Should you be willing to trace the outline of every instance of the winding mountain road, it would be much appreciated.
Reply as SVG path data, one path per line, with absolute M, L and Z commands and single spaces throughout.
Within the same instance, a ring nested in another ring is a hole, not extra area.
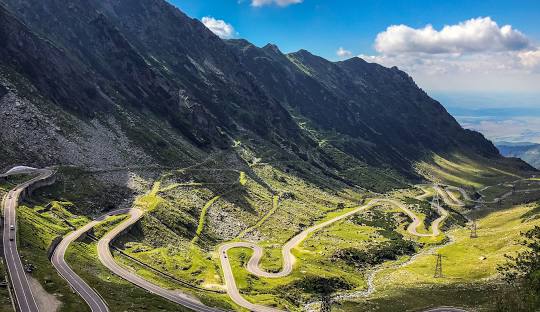
M 47 169 L 37 169 L 26 167 L 16 167 L 1 176 L 5 177 L 18 174 L 37 174 L 37 176 L 17 186 L 8 193 L 3 200 L 4 219 L 3 228 L 3 249 L 6 266 L 13 290 L 15 295 L 18 308 L 21 312 L 37 312 L 39 309 L 33 294 L 18 252 L 17 243 L 17 229 L 16 210 L 21 193 L 34 184 L 49 178 L 55 173 L 51 170 Z
M 103 265 L 115 274 L 137 286 L 141 287 L 149 292 L 157 295 L 195 311 L 202 312 L 222 312 L 222 310 L 206 306 L 198 300 L 182 292 L 163 288 L 152 283 L 142 278 L 135 273 L 123 267 L 116 263 L 110 249 L 110 245 L 113 240 L 123 232 L 139 221 L 144 214 L 142 210 L 136 208 L 128 209 L 130 217 L 118 225 L 99 240 L 97 248 L 98 252 L 98 256 Z
M 447 187 L 444 189 L 440 186 L 437 185 L 433 187 L 434 189 L 443 201 L 450 206 L 457 206 L 461 207 L 465 206 L 465 202 L 464 204 L 457 196 L 448 190 L 451 190 Z M 460 190 L 462 191 L 466 194 L 467 193 L 463 191 L 465 190 Z
M 108 312 L 109 310 L 107 305 L 97 292 L 92 288 L 69 267 L 65 260 L 65 254 L 70 245 L 82 235 L 90 230 L 97 225 L 103 222 L 107 217 L 117 215 L 125 214 L 129 212 L 129 209 L 120 209 L 106 214 L 67 235 L 59 244 L 56 248 L 52 256 L 51 261 L 56 270 L 85 301 L 90 307 L 92 312 Z
M 142 210 L 136 208 L 115 210 L 104 215 L 71 233 L 62 240 L 55 250 L 51 259 L 53 265 L 59 273 L 87 303 L 93 312 L 109 312 L 108 307 L 99 294 L 78 276 L 73 271 L 65 261 L 65 253 L 70 244 L 83 234 L 102 222 L 109 216 L 129 213 L 129 218 L 114 228 L 98 241 L 98 256 L 101 262 L 115 274 L 140 287 L 150 292 L 195 311 L 206 312 L 222 312 L 222 310 L 206 306 L 197 299 L 187 294 L 175 290 L 165 289 L 142 278 L 132 271 L 117 264 L 112 255 L 110 247 L 112 241 L 122 233 L 140 220 L 144 214 Z M 308 228 L 292 238 L 282 248 L 283 265 L 281 271 L 273 273 L 262 270 L 260 264 L 264 251 L 260 246 L 247 242 L 233 242 L 224 244 L 218 249 L 228 294 L 234 302 L 243 307 L 256 312 L 277 312 L 281 310 L 270 307 L 254 304 L 244 299 L 238 290 L 227 254 L 232 248 L 249 248 L 253 250 L 253 254 L 247 264 L 247 270 L 258 277 L 271 278 L 278 278 L 288 276 L 292 271 L 296 259 L 292 251 L 313 233 L 336 222 L 343 220 L 361 212 L 383 204 L 390 204 L 396 206 L 407 214 L 412 221 L 407 229 L 410 234 L 421 237 L 434 237 L 440 235 L 440 224 L 448 217 L 448 213 L 438 204 L 436 208 L 441 216 L 431 223 L 432 233 L 418 233 L 417 228 L 422 224 L 422 220 L 412 211 L 398 201 L 389 199 L 374 199 L 368 204 L 326 221 Z M 33 295 L 17 250 L 16 223 L 16 209 L 21 193 L 34 184 L 50 177 L 55 173 L 48 169 L 37 169 L 26 167 L 16 167 L 0 177 L 18 174 L 39 174 L 37 176 L 11 190 L 3 200 L 4 214 L 4 231 L 3 235 L 4 251 L 8 271 L 13 287 L 19 310 L 23 312 L 40 312 Z M 432 187 L 443 199 L 449 205 L 464 205 L 462 201 L 449 191 L 452 187 L 447 187 L 443 189 L 438 186 Z M 445 307 L 429 310 L 435 312 L 443 311 L 456 312 L 465 311 L 460 309 Z M 463 194 L 464 199 L 472 201 L 466 192 L 462 189 L 454 187 Z M 422 199 L 434 193 L 423 190 L 427 193 L 416 198 Z
M 253 254 L 247 264 L 247 271 L 256 276 L 266 278 L 278 278 L 288 276 L 292 271 L 296 259 L 292 251 L 313 233 L 336 222 L 343 220 L 361 212 L 383 204 L 389 204 L 397 207 L 406 213 L 412 221 L 407 229 L 410 234 L 421 237 L 434 237 L 441 234 L 440 225 L 448 216 L 448 212 L 439 205 L 436 206 L 440 217 L 431 223 L 432 233 L 418 233 L 417 228 L 422 224 L 422 220 L 411 210 L 396 200 L 386 199 L 373 199 L 370 203 L 341 215 L 306 229 L 287 242 L 282 248 L 283 265 L 281 270 L 275 273 L 264 271 L 260 266 L 261 259 L 264 254 L 264 249 L 255 244 L 247 242 L 232 242 L 221 245 L 219 249 L 219 255 L 225 281 L 227 292 L 233 301 L 244 308 L 257 312 L 277 312 L 282 310 L 252 303 L 243 298 L 236 284 L 231 265 L 228 258 L 228 251 L 235 248 L 249 248 L 253 250 Z M 112 255 L 110 247 L 111 242 L 123 232 L 139 221 L 144 214 L 142 210 L 134 208 L 114 212 L 114 214 L 129 213 L 130 218 L 121 223 L 99 240 L 98 245 L 98 256 L 103 265 L 104 265 L 115 274 L 136 285 L 150 292 L 195 311 L 210 312 L 223 311 L 205 305 L 198 300 L 184 293 L 160 287 L 142 278 L 132 271 L 117 264 Z M 103 306 L 98 308 L 99 303 L 95 302 L 97 294 L 73 273 L 71 284 L 90 306 L 97 305 L 91 311 L 106 311 Z M 63 254 L 71 242 L 94 226 L 98 224 L 113 213 L 109 213 L 94 221 L 66 237 L 53 257 L 57 263 L 63 261 Z M 427 193 L 417 198 L 422 199 L 435 193 L 440 195 L 448 205 L 461 205 L 460 201 L 445 190 L 437 186 L 433 186 L 434 192 L 423 191 Z M 459 309 L 451 310 L 447 308 L 440 308 L 430 311 L 464 311 Z M 70 268 L 64 265 L 62 276 L 69 275 Z M 77 290 L 75 283 L 85 289 Z
M 524 181 L 535 181 L 528 178 L 523 178 L 510 182 L 500 183 L 492 186 L 488 186 L 477 192 L 481 195 L 481 199 L 477 200 L 472 199 L 469 195 L 463 188 L 455 186 L 449 185 L 445 185 L 445 190 L 453 190 L 459 192 L 462 196 L 464 200 L 470 202 L 480 204 L 495 204 L 511 196 L 515 193 L 524 193 L 536 191 L 540 191 L 539 188 L 519 190 L 515 191 L 510 191 L 491 201 L 487 201 L 483 200 L 484 196 L 482 192 L 491 187 L 504 185 L 505 184 L 509 184 L 514 185 L 519 182 Z M 461 206 L 465 206 L 465 204 L 451 192 L 447 192 L 448 196 L 449 196 L 455 201 L 457 205 Z
M 447 218 L 448 214 L 441 206 L 437 207 L 442 216 L 432 223 L 432 228 L 433 232 L 430 234 L 422 234 L 417 232 L 417 228 L 423 222 L 412 211 L 402 204 L 394 200 L 386 199 L 374 199 L 368 204 L 353 210 L 349 212 L 308 228 L 292 238 L 282 248 L 282 255 L 283 263 L 281 271 L 275 273 L 267 272 L 260 268 L 260 262 L 264 252 L 263 248 L 255 244 L 246 242 L 232 242 L 221 245 L 219 249 L 219 254 L 225 281 L 227 292 L 232 300 L 239 305 L 252 311 L 259 312 L 276 312 L 281 310 L 265 306 L 254 304 L 246 300 L 240 293 L 236 284 L 228 256 L 228 251 L 235 248 L 249 248 L 253 250 L 253 254 L 247 264 L 247 270 L 252 274 L 259 277 L 268 278 L 278 278 L 288 276 L 292 271 L 296 259 L 291 250 L 298 246 L 311 234 L 338 221 L 348 218 L 358 213 L 386 203 L 396 206 L 405 212 L 413 221 L 408 228 L 408 232 L 415 236 L 426 237 L 438 236 L 440 234 L 439 225 Z

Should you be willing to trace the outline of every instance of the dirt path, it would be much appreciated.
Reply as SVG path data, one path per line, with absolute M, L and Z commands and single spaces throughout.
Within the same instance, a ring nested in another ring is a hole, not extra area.
M 36 302 L 40 312 L 54 312 L 58 311 L 62 304 L 53 294 L 49 294 L 35 278 L 29 276 L 28 279 L 30 287 L 32 292 L 35 296 Z

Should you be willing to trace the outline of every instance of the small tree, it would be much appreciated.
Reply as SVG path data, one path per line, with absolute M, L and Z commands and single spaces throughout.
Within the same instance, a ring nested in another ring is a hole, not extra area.
M 321 303 L 320 312 L 330 312 L 332 309 L 332 296 L 336 291 L 343 290 L 348 290 L 353 289 L 353 285 L 348 282 L 340 277 L 307 276 L 295 283 L 294 288 L 298 289 L 302 289 L 306 293 L 310 293 L 321 299 Z
M 506 296 L 499 298 L 498 310 L 503 311 L 538 311 L 540 308 L 540 227 L 536 227 L 522 235 L 524 239 L 520 242 L 527 250 L 520 252 L 515 256 L 504 255 L 507 259 L 506 263 L 498 267 L 498 271 L 502 274 L 504 280 L 510 287 L 510 291 Z

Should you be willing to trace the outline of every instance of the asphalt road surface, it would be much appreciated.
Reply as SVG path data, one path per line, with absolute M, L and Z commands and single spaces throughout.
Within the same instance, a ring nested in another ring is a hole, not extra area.
M 23 173 L 35 173 L 40 175 L 26 182 L 19 185 L 10 191 L 3 200 L 4 217 L 3 244 L 3 248 L 6 266 L 11 283 L 16 299 L 17 306 L 21 312 L 35 312 L 39 311 L 36 301 L 32 292 L 23 266 L 17 248 L 17 231 L 16 210 L 18 203 L 18 199 L 21 193 L 28 187 L 37 182 L 48 178 L 53 175 L 53 171 L 46 169 L 33 169 Z M 18 174 L 18 172 L 8 172 L 11 174 Z
M 150 292 L 195 311 L 206 312 L 222 312 L 222 310 L 206 306 L 195 298 L 179 291 L 171 290 L 160 287 L 142 278 L 131 271 L 126 269 L 115 262 L 110 249 L 110 245 L 113 240 L 124 231 L 140 220 L 144 213 L 139 209 L 133 208 L 129 210 L 130 218 L 120 224 L 100 239 L 98 243 L 98 255 L 101 262 L 105 266 L 115 274 L 128 281 Z
M 247 270 L 251 273 L 259 277 L 270 278 L 278 278 L 288 276 L 292 271 L 295 260 L 292 249 L 298 246 L 312 233 L 330 225 L 336 222 L 347 218 L 361 212 L 382 204 L 387 203 L 394 205 L 404 211 L 413 221 L 408 228 L 409 233 L 416 236 L 437 236 L 440 234 L 439 225 L 447 218 L 448 214 L 442 207 L 438 206 L 439 212 L 442 216 L 432 223 L 432 233 L 426 234 L 416 232 L 418 227 L 422 221 L 412 211 L 402 204 L 396 201 L 387 199 L 375 199 L 368 204 L 355 209 L 349 212 L 324 222 L 311 227 L 303 231 L 294 237 L 282 247 L 282 253 L 283 265 L 281 271 L 274 273 L 266 272 L 260 268 L 260 261 L 263 255 L 263 248 L 253 243 L 241 242 L 233 242 L 222 245 L 219 249 L 219 254 L 226 286 L 227 292 L 232 300 L 239 305 L 252 311 L 259 312 L 276 312 L 280 310 L 265 306 L 254 304 L 243 298 L 237 287 L 228 257 L 228 250 L 235 248 L 249 248 L 253 250 L 253 254 L 247 265 Z
M 51 259 L 53 265 L 61 276 L 69 283 L 73 290 L 81 296 L 89 306 L 93 312 L 108 312 L 109 310 L 107 305 L 97 292 L 92 288 L 69 267 L 65 260 L 65 254 L 70 244 L 77 239 L 83 234 L 87 232 L 95 226 L 101 223 L 109 216 L 124 214 L 128 213 L 130 209 L 121 209 L 109 213 L 89 223 L 66 236 L 59 244 L 56 248 Z
M 478 191 L 481 196 L 480 200 L 473 200 L 466 191 L 462 188 L 450 185 L 446 185 L 446 190 L 454 190 L 460 192 L 462 195 L 464 200 L 470 202 L 481 204 L 494 204 L 499 202 L 513 195 L 514 193 L 512 190 L 491 201 L 483 201 L 484 196 L 482 192 L 490 188 L 495 186 L 499 186 L 507 184 L 514 185 L 522 181 L 531 181 L 531 178 L 522 178 L 517 180 L 510 182 L 499 183 L 499 184 L 488 186 Z M 458 205 L 464 205 L 464 203 L 453 194 L 449 191 L 448 194 Z M 524 193 L 536 191 L 540 191 L 540 189 L 531 189 L 519 190 L 515 193 Z

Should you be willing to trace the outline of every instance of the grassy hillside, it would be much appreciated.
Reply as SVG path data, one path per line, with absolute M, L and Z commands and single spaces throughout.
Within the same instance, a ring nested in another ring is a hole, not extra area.
M 82 225 L 88 220 L 83 217 L 78 217 L 73 215 L 67 211 L 62 203 L 56 203 L 49 209 L 43 206 L 28 203 L 17 208 L 18 218 L 19 251 L 23 260 L 23 265 L 30 266 L 33 268 L 31 276 L 37 279 L 46 291 L 62 302 L 60 311 L 89 311 L 89 309 L 81 298 L 72 292 L 70 287 L 64 279 L 58 275 L 48 258 L 48 252 L 53 240 L 67 233 L 71 230 L 61 218 L 66 218 L 75 225 Z
M 165 173 L 148 193 L 136 202 L 151 212 L 139 224 L 123 238 L 120 243 L 130 255 L 178 278 L 208 289 L 223 290 L 222 279 L 216 252 L 219 243 L 237 239 L 244 239 L 256 242 L 266 250 L 260 266 L 276 273 L 281 267 L 281 246 L 294 235 L 306 227 L 343 213 L 365 200 L 379 195 L 352 188 L 331 189 L 312 184 L 301 178 L 305 172 L 260 161 L 248 168 L 237 163 L 238 169 L 209 168 Z M 318 294 L 303 290 L 316 277 L 339 278 L 337 291 L 353 292 L 366 289 L 366 274 L 376 266 L 393 260 L 404 261 L 411 255 L 427 251 L 435 245 L 447 242 L 447 236 L 443 234 L 434 238 L 416 238 L 405 231 L 410 221 L 400 210 L 390 206 L 377 208 L 348 220 L 339 222 L 315 234 L 294 251 L 298 261 L 292 275 L 279 279 L 261 279 L 248 274 L 242 267 L 250 256 L 249 250 L 234 249 L 230 256 L 239 287 L 250 301 L 296 310 L 306 303 L 317 298 Z M 421 164 L 437 173 L 439 177 L 450 180 L 460 180 L 466 185 L 482 186 L 517 179 L 516 175 L 505 172 L 504 167 L 484 166 L 465 157 L 450 160 L 436 157 L 433 162 Z M 431 222 L 438 217 L 425 202 L 411 199 L 423 193 L 413 187 L 394 191 L 390 196 L 406 202 L 424 222 L 418 229 L 420 233 L 428 233 Z M 451 217 L 444 223 L 445 230 L 465 227 L 464 210 L 458 207 L 447 207 Z
M 449 234 L 453 238 L 451 243 L 431 253 L 419 256 L 412 261 L 400 266 L 390 266 L 379 273 L 376 278 L 377 292 L 369 300 L 345 303 L 342 307 L 338 307 L 336 311 L 355 311 L 355 307 L 360 306 L 366 307 L 366 311 L 412 311 L 431 306 L 449 305 L 466 307 L 480 311 L 491 311 L 495 308 L 497 291 L 503 291 L 503 287 L 497 279 L 497 265 L 505 262 L 504 254 L 513 254 L 520 248 L 517 243 L 520 239 L 520 233 L 540 224 L 539 203 L 521 205 L 488 214 L 478 220 L 478 238 L 470 239 L 470 231 L 466 228 L 459 228 L 452 230 Z M 443 254 L 443 278 L 434 278 L 435 260 L 434 254 Z
M 507 181 L 514 181 L 523 178 L 533 172 L 525 170 L 520 171 L 507 162 L 503 161 L 494 161 L 485 159 L 480 157 L 456 153 L 449 155 L 440 155 L 434 154 L 424 161 L 417 163 L 417 170 L 428 179 L 434 182 L 440 182 L 452 185 L 456 185 L 473 189 L 480 189 L 483 187 Z
M 51 294 L 65 293 L 67 285 L 53 270 L 46 257 L 48 247 L 54 238 L 71 231 L 65 220 L 78 227 L 106 210 L 133 205 L 145 210 L 143 219 L 115 243 L 131 258 L 115 253 L 118 262 L 135 270 L 142 276 L 164 287 L 183 290 L 194 294 L 209 305 L 240 310 L 225 293 L 217 249 L 224 242 L 245 240 L 257 243 L 266 250 L 261 265 L 266 270 L 276 272 L 281 268 L 281 247 L 292 237 L 306 228 L 347 212 L 368 202 L 371 198 L 390 197 L 405 204 L 421 219 L 418 233 L 431 233 L 431 224 L 438 216 L 427 201 L 435 194 L 428 183 L 418 187 L 406 185 L 385 194 L 379 194 L 341 182 L 335 177 L 318 175 L 302 163 L 265 162 L 243 147 L 238 147 L 239 153 L 222 153 L 189 168 L 131 171 L 124 169 L 92 172 L 73 168 L 63 168 L 59 171 L 56 185 L 38 190 L 32 200 L 19 209 L 22 240 L 21 250 L 27 260 L 36 264 L 35 275 Z M 435 293 L 453 293 L 457 296 L 472 283 L 482 282 L 491 287 L 495 285 L 487 278 L 504 253 L 514 249 L 488 244 L 485 240 L 517 237 L 520 228 L 536 222 L 529 205 L 505 211 L 516 203 L 530 201 L 538 197 L 539 192 L 520 192 L 540 185 L 534 179 L 508 184 L 527 172 L 509 172 L 504 165 L 493 163 L 486 165 L 480 160 L 462 156 L 437 157 L 418 164 L 419 171 L 429 179 L 463 186 L 473 194 L 479 191 L 488 202 L 515 188 L 516 192 L 506 198 L 502 205 L 489 204 L 482 210 L 471 210 L 473 204 L 465 207 L 444 206 L 451 216 L 442 224 L 445 232 L 436 237 L 415 237 L 406 230 L 411 221 L 399 208 L 389 205 L 381 205 L 313 233 L 293 252 L 297 260 L 292 274 L 284 278 L 272 279 L 258 278 L 248 273 L 244 267 L 251 254 L 249 250 L 233 249 L 229 256 L 239 288 L 248 300 L 293 311 L 300 311 L 306 304 L 318 300 L 321 294 L 317 285 L 329 285 L 336 294 L 354 294 L 368 290 L 368 278 L 373 270 L 382 270 L 375 279 L 377 290 L 369 305 L 375 309 L 388 298 L 397 298 L 413 289 L 422 291 L 436 285 Z M 94 242 L 83 240 L 69 249 L 67 259 L 77 272 L 102 294 L 113 308 L 134 310 L 147 305 L 155 305 L 164 311 L 175 309 L 173 305 L 126 283 L 110 274 L 97 262 Z M 448 263 L 462 271 L 447 271 L 453 278 L 435 281 L 427 275 L 431 270 L 432 250 L 455 240 L 452 244 L 439 249 L 448 254 Z M 481 237 L 474 242 L 483 245 L 473 250 L 466 249 L 468 231 L 464 214 L 479 219 Z M 71 311 L 82 302 L 76 295 L 56 296 L 62 303 L 62 311 Z M 120 222 L 124 216 L 112 217 L 94 229 L 94 234 L 99 237 Z M 467 257 L 478 254 L 480 249 L 487 260 L 479 262 L 487 266 L 474 272 L 479 265 Z M 410 308 L 427 306 L 428 292 L 410 304 Z M 109 192 L 118 184 L 123 185 L 128 180 L 132 190 L 120 187 L 117 192 Z M 517 210 L 529 218 L 520 225 Z M 354 309 L 356 303 L 346 302 L 340 308 Z M 133 299 L 129 303 L 116 299 L 126 295 Z M 396 268 L 418 254 L 412 263 Z M 504 225 L 504 232 L 490 231 Z M 501 225 L 502 219 L 514 221 Z M 425 193 L 423 200 L 414 199 Z
M 517 229 L 536 222 L 536 215 L 521 204 L 537 199 L 539 192 L 521 192 L 536 183 L 532 181 L 514 182 L 535 173 L 522 161 L 503 158 L 482 134 L 463 129 L 441 104 L 429 97 L 405 72 L 355 58 L 334 63 L 303 50 L 285 55 L 273 44 L 260 48 L 244 40 L 222 40 L 201 23 L 164 0 L 101 1 L 97 0 L 0 0 L 0 35 L 3 45 L 0 54 L 0 167 L 22 163 L 38 167 L 70 163 L 58 168 L 56 184 L 39 190 L 18 209 L 21 250 L 25 262 L 35 266 L 32 274 L 50 295 L 62 302 L 61 311 L 82 311 L 88 307 L 54 271 L 47 258 L 50 244 L 76 227 L 113 209 L 135 207 L 145 212 L 143 218 L 114 242 L 122 252 L 114 252 L 117 261 L 157 284 L 190 292 L 206 303 L 227 309 L 242 310 L 226 296 L 218 249 L 223 243 L 244 240 L 265 247 L 261 267 L 274 273 L 282 268 L 281 246 L 303 230 L 349 212 L 375 198 L 394 199 L 407 206 L 420 220 L 418 232 L 425 235 L 433 231 L 433 221 L 440 217 L 428 202 L 434 197 L 433 182 L 464 187 L 475 199 L 484 198 L 487 204 L 444 205 L 450 216 L 443 222 L 441 235 L 420 238 L 406 231 L 411 218 L 396 206 L 383 204 L 310 234 L 293 252 L 297 259 L 292 275 L 277 279 L 256 278 L 244 269 L 251 251 L 235 248 L 229 255 L 239 287 L 248 300 L 298 312 L 326 291 L 350 294 L 370 290 L 370 271 L 384 269 L 378 283 L 397 281 L 392 295 L 409 308 L 419 308 L 428 301 L 421 296 L 409 304 L 401 295 L 424 283 L 459 297 L 461 288 L 487 278 L 503 252 L 514 250 L 501 242 L 489 245 L 503 236 L 515 238 Z M 83 239 L 69 250 L 68 261 L 109 302 L 112 311 L 172 311 L 179 308 L 112 275 L 96 261 L 95 243 Z M 427 276 L 430 250 L 441 247 L 456 270 L 447 272 L 457 278 L 433 281 Z M 483 236 L 475 241 L 480 247 L 466 245 L 468 216 L 478 218 Z M 98 238 L 124 219 L 119 215 L 93 229 Z M 478 270 L 475 258 L 485 253 L 483 272 Z M 343 309 L 358 310 L 356 303 L 345 303 Z M 529 215 L 520 225 L 517 210 Z M 374 309 L 386 299 L 374 296 Z M 414 256 L 414 262 L 399 268 L 394 265 L 405 263 Z M 13 184 L 28 177 L 14 177 Z M 424 189 L 430 193 L 418 200 Z
M 162 312 L 175 311 L 188 311 L 188 310 L 157 296 L 150 294 L 144 290 L 137 287 L 113 274 L 99 262 L 96 249 L 97 249 L 95 242 L 88 240 L 74 243 L 69 249 L 66 255 L 66 261 L 71 265 L 75 272 L 96 289 L 104 299 L 112 310 L 123 311 L 140 311 L 152 307 L 153 310 Z M 117 258 L 120 255 L 116 254 Z

